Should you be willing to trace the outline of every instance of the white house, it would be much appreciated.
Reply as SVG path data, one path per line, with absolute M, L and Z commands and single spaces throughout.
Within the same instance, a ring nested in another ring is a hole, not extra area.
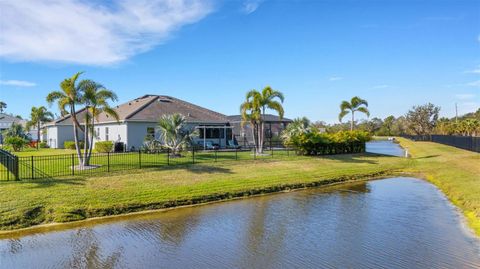
M 143 145 L 147 134 L 159 138 L 157 123 L 161 116 L 169 114 L 179 113 L 186 117 L 188 127 L 199 129 L 199 136 L 195 139 L 195 143 L 205 146 L 208 142 L 224 147 L 233 136 L 231 128 L 225 115 L 213 111 L 169 96 L 155 95 L 146 95 L 115 107 L 115 109 L 119 117 L 118 121 L 104 113 L 101 114 L 95 124 L 95 135 L 94 142 L 103 141 L 123 142 L 127 149 L 138 149 Z M 64 141 L 74 141 L 72 121 L 70 115 L 68 115 L 45 125 L 46 130 L 46 142 L 52 148 L 63 148 Z M 81 124 L 86 111 L 80 110 L 77 117 Z M 80 131 L 80 140 L 83 140 L 83 135 Z

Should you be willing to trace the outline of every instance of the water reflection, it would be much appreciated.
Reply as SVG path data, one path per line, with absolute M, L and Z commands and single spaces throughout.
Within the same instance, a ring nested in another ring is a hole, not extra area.
M 387 155 L 401 157 L 405 156 L 405 152 L 403 148 L 398 144 L 388 140 L 376 140 L 378 141 L 373 141 L 366 143 L 366 151 L 372 153 Z
M 5 268 L 373 268 L 429 268 L 438 267 L 461 268 L 480 268 L 479 242 L 462 228 L 456 211 L 435 187 L 422 181 L 408 178 L 398 178 L 341 186 L 286 193 L 190 208 L 185 208 L 88 227 L 34 235 L 0 241 L 0 267 Z

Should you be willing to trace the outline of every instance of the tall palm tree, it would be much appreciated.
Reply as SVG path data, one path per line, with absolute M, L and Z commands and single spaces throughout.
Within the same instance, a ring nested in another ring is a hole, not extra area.
M 95 120 L 98 120 L 98 116 L 103 112 L 118 121 L 119 117 L 116 111 L 109 105 L 108 101 L 118 101 L 117 95 L 113 91 L 109 90 L 102 85 L 92 80 L 82 80 L 78 86 L 82 93 L 82 98 L 81 102 L 85 105 L 85 134 L 84 157 L 83 156 L 84 166 L 88 166 L 93 147 L 93 141 L 95 134 Z
M 273 89 L 269 85 L 260 92 L 256 90 L 252 90 L 247 93 L 245 102 L 241 106 L 242 121 L 246 122 L 254 120 L 254 124 L 253 128 L 257 127 L 257 141 L 255 141 L 255 134 L 254 137 L 254 141 L 256 144 L 256 150 L 258 154 L 263 154 L 263 148 L 265 132 L 265 126 L 264 121 L 267 109 L 273 110 L 278 113 L 280 118 L 283 118 L 284 112 L 282 104 L 284 100 L 284 97 L 282 93 Z M 278 98 L 280 102 L 276 100 Z
M 340 106 L 341 111 L 339 115 L 339 119 L 340 121 L 349 113 L 351 113 L 351 126 L 350 130 L 353 131 L 355 118 L 354 117 L 355 112 L 361 112 L 367 115 L 368 116 L 370 116 L 370 113 L 367 107 L 368 107 L 368 102 L 365 100 L 357 96 L 356 96 L 352 98 L 350 102 L 346 101 L 343 101 Z
M 54 117 L 52 113 L 47 110 L 48 109 L 43 106 L 39 106 L 41 107 L 32 107 L 30 117 L 31 117 L 30 121 L 28 121 L 26 126 L 29 131 L 34 125 L 37 129 L 37 140 L 36 147 L 37 145 L 37 150 L 39 149 L 40 133 L 41 126 L 42 124 L 53 120 Z
M 262 111 L 261 125 L 260 136 L 259 134 L 260 141 L 259 145 L 260 153 L 261 155 L 263 152 L 263 148 L 265 132 L 265 124 L 264 120 L 266 115 L 266 110 L 269 109 L 277 112 L 281 120 L 284 115 L 284 110 L 282 104 L 284 100 L 284 94 L 279 91 L 274 90 L 269 85 L 262 90 L 261 95 L 261 99 L 260 104 Z M 278 98 L 280 102 L 276 100 Z
M 179 155 L 179 151 L 184 147 L 185 147 L 192 143 L 193 137 L 197 135 L 197 131 L 191 131 L 185 127 L 186 122 L 186 118 L 180 114 L 176 113 L 171 115 L 163 115 L 160 119 L 158 125 L 160 133 L 160 140 L 164 146 L 171 150 L 171 155 L 175 157 Z
M 262 115 L 260 102 L 261 98 L 261 94 L 255 90 L 250 90 L 246 96 L 246 100 L 242 103 L 240 107 L 240 111 L 242 118 L 242 129 L 246 123 L 250 123 L 253 138 L 254 142 L 255 151 L 258 152 L 258 148 L 259 142 L 258 136 L 259 124 L 261 120 Z
M 79 162 L 80 167 L 83 163 L 79 141 L 78 130 L 83 132 L 84 128 L 79 124 L 77 117 L 77 112 L 75 106 L 81 103 L 81 93 L 76 84 L 76 82 L 79 77 L 83 72 L 78 72 L 71 77 L 63 80 L 60 84 L 60 90 L 49 93 L 47 97 L 47 101 L 50 105 L 56 101 L 58 105 L 62 115 L 70 114 L 73 124 L 73 128 L 74 138 L 77 155 Z
M 0 113 L 3 113 L 4 109 L 8 108 L 7 107 L 7 104 L 5 102 L 1 101 L 0 102 Z

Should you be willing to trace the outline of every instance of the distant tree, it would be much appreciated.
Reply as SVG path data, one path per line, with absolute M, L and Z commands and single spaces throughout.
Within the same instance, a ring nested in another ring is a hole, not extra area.
M 194 136 L 198 135 L 197 132 L 187 129 L 186 124 L 186 118 L 180 114 L 176 113 L 171 115 L 165 115 L 160 118 L 158 125 L 160 133 L 160 140 L 164 147 L 171 149 L 171 155 L 175 157 L 180 155 L 179 153 L 182 148 L 186 147 L 191 144 Z
M 37 131 L 37 151 L 39 148 L 39 146 L 41 127 L 42 124 L 53 120 L 53 114 L 47 110 L 44 106 L 39 106 L 41 107 L 32 107 L 30 117 L 31 117 L 30 121 L 28 121 L 26 126 L 29 131 L 32 127 L 36 127 Z
M 367 115 L 369 117 L 370 113 L 367 107 L 368 107 L 368 103 L 366 100 L 362 99 L 356 96 L 352 98 L 350 102 L 346 101 L 343 101 L 340 106 L 339 122 L 340 121 L 341 122 L 344 117 L 348 114 L 351 113 L 351 123 L 350 130 L 353 131 L 354 127 L 355 118 L 354 116 L 355 112 L 361 112 Z
M 381 128 L 383 124 L 383 122 L 380 118 L 376 118 L 376 117 L 370 120 L 366 120 L 359 124 L 359 129 L 366 131 L 371 134 L 376 134 Z
M 396 119 L 395 118 L 392 114 L 391 116 L 386 117 L 383 121 L 382 125 L 378 133 L 380 134 L 378 135 L 390 136 L 394 135 L 393 132 L 393 127 Z
M 414 106 L 406 115 L 406 121 L 407 119 L 409 129 L 415 134 L 420 135 L 424 135 L 431 134 L 433 131 L 439 116 L 440 107 L 434 105 L 430 103 L 424 105 L 418 106 Z
M 0 102 L 0 113 L 3 113 L 6 108 L 7 108 L 7 104 L 5 102 L 1 101 Z

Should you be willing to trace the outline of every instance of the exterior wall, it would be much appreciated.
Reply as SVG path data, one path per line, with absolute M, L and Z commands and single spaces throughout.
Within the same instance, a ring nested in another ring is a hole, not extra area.
M 126 145 L 128 150 L 134 149 L 137 150 L 143 145 L 145 138 L 147 134 L 147 128 L 151 127 L 155 128 L 155 134 L 156 138 L 158 138 L 157 127 L 156 128 L 157 123 L 153 122 L 127 122 L 127 141 Z
M 95 128 L 95 136 L 93 142 L 95 146 L 95 143 L 101 141 L 105 141 L 122 142 L 126 145 L 128 144 L 127 141 L 128 143 L 127 136 L 128 138 L 127 129 L 127 123 L 107 123 L 103 124 L 96 124 L 94 128 Z M 107 136 L 107 132 L 106 128 L 108 128 L 108 138 Z
M 66 125 L 59 125 L 55 126 L 50 126 L 46 127 L 47 134 L 46 135 L 46 141 L 50 148 L 64 148 L 64 142 L 67 141 L 74 141 L 73 129 L 72 126 Z M 80 130 L 79 133 L 79 139 L 83 141 L 83 134 Z

